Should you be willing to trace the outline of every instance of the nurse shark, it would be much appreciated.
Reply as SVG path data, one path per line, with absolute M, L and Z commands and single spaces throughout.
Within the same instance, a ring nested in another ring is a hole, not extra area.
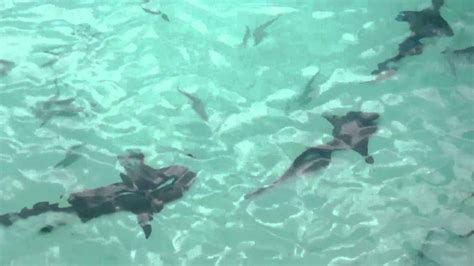
M 368 154 L 368 139 L 377 131 L 378 127 L 375 121 L 380 115 L 376 113 L 354 112 L 352 111 L 342 116 L 334 115 L 324 115 L 323 117 L 334 126 L 332 133 L 334 139 L 328 143 L 314 147 L 309 148 L 297 157 L 283 175 L 269 185 L 265 186 L 245 195 L 245 199 L 250 199 L 266 191 L 291 178 L 303 175 L 307 173 L 316 171 L 326 167 L 330 164 L 333 152 L 341 150 L 352 150 L 363 156 L 366 162 L 370 164 L 374 163 L 373 157 Z
M 98 188 L 72 193 L 67 200 L 70 206 L 60 207 L 58 203 L 51 203 L 44 201 L 34 204 L 32 208 L 24 208 L 19 212 L 0 215 L 0 225 L 10 226 L 16 221 L 49 212 L 70 213 L 78 216 L 83 223 L 92 219 L 122 211 L 127 211 L 136 215 L 138 223 L 142 229 L 147 240 L 153 231 L 150 223 L 153 219 L 153 214 L 159 213 L 167 203 L 181 198 L 194 182 L 196 177 L 196 173 L 183 166 L 175 165 L 157 169 L 150 167 L 144 163 L 144 156 L 141 152 L 130 151 L 123 155 L 119 156 L 119 162 L 126 169 L 126 174 L 120 174 L 123 181 Z M 41 228 L 40 232 L 46 233 L 52 231 L 53 225 L 48 225 Z
M 423 38 L 427 38 L 447 36 L 453 36 L 454 32 L 446 20 L 440 15 L 440 9 L 444 4 L 444 0 L 432 0 L 432 6 L 419 11 L 401 11 L 396 18 L 397 21 L 404 21 L 408 23 L 412 34 L 399 44 L 398 53 L 397 55 L 378 64 L 377 69 L 371 72 L 376 75 L 388 70 L 396 70 L 395 64 L 405 57 L 422 54 L 424 46 L 421 41 Z

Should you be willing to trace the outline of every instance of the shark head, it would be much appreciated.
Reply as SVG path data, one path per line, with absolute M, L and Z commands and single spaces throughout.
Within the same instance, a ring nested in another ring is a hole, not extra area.
M 121 166 L 125 169 L 127 173 L 140 171 L 138 170 L 143 166 L 144 162 L 144 154 L 139 151 L 133 150 L 127 150 L 125 154 L 117 156 L 119 162 Z
M 322 113 L 322 117 L 326 119 L 327 121 L 333 125 L 335 125 L 339 123 L 342 119 L 342 117 L 337 115 L 329 114 L 325 114 L 327 113 L 323 114 Z
M 364 125 L 369 125 L 373 123 L 379 116 L 379 114 L 374 112 L 365 112 L 355 111 L 351 111 L 344 115 L 345 116 L 341 116 L 330 114 L 323 114 L 322 116 L 329 122 L 334 126 L 337 126 L 347 122 L 348 121 L 358 121 Z
M 357 112 L 360 114 L 358 114 L 361 120 L 365 121 L 370 123 L 373 122 L 378 119 L 380 115 L 378 113 L 372 112 Z

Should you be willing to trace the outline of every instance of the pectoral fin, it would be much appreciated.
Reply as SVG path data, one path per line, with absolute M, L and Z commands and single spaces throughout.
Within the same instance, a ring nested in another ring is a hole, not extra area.
M 146 213 L 137 214 L 137 219 L 138 223 L 141 227 L 145 235 L 145 238 L 148 239 L 151 234 L 152 230 L 152 227 L 149 222 L 153 220 L 153 217 L 151 213 L 144 212 Z

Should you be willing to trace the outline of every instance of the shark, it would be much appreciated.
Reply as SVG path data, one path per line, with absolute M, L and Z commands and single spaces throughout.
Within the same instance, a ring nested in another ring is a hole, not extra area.
M 266 31 L 281 15 L 279 15 L 269 20 L 258 26 L 252 31 L 251 30 L 247 25 L 246 29 L 242 42 L 240 46 L 246 46 L 250 38 L 253 37 L 254 42 L 254 46 L 256 46 L 262 42 L 263 40 L 268 34 Z
M 64 158 L 56 164 L 55 163 L 54 168 L 64 168 L 69 166 L 81 158 L 81 154 L 77 151 L 85 145 L 82 143 L 80 144 L 74 145 L 68 148 L 68 149 Z
M 59 116 L 66 117 L 70 117 L 77 116 L 84 109 L 73 104 L 74 100 L 75 102 L 75 97 L 72 97 L 63 99 L 59 99 L 60 95 L 59 89 L 57 89 L 56 94 L 45 101 L 41 101 L 37 103 L 33 110 L 36 116 L 42 120 L 40 127 L 42 127 L 50 121 L 54 117 Z M 57 88 L 57 81 L 55 81 L 56 85 Z
M 306 105 L 307 104 L 313 99 L 312 94 L 314 94 L 314 88 L 312 84 L 314 83 L 314 81 L 319 74 L 321 72 L 318 70 L 310 79 L 306 84 L 303 90 L 303 91 L 298 98 L 297 101 L 299 103 L 302 105 Z
M 191 102 L 193 110 L 205 121 L 208 121 L 208 114 L 207 114 L 205 106 L 201 99 L 193 95 L 182 90 L 179 87 L 177 88 L 178 92 L 179 92 L 188 98 Z
M 333 139 L 328 143 L 308 148 L 295 159 L 285 173 L 269 185 L 261 187 L 254 191 L 245 195 L 244 199 L 251 199 L 273 188 L 291 178 L 320 170 L 328 166 L 331 161 L 332 155 L 335 151 L 348 150 L 352 150 L 364 157 L 365 161 L 370 164 L 374 163 L 373 157 L 368 154 L 368 139 L 376 132 L 378 127 L 376 121 L 379 117 L 379 113 L 359 112 L 351 111 L 342 116 L 325 114 L 322 116 L 334 127 L 332 133 Z
M 462 49 L 453 50 L 449 49 L 447 49 L 441 53 L 445 54 L 447 60 L 452 74 L 457 77 L 457 71 L 456 66 L 457 64 L 468 65 L 474 65 L 474 46 L 470 46 Z
M 393 65 L 397 63 L 402 59 L 408 56 L 420 55 L 423 51 L 424 45 L 421 41 L 423 38 L 427 38 L 447 36 L 453 36 L 454 33 L 448 22 L 441 16 L 440 11 L 441 8 L 444 4 L 444 0 L 432 0 L 432 6 L 419 11 L 400 11 L 396 18 L 397 21 L 406 22 L 409 24 L 411 35 L 404 40 L 399 46 L 397 55 L 378 64 L 377 69 L 371 72 L 374 76 L 388 70 L 397 70 L 397 67 Z
M 287 103 L 285 107 L 285 111 L 286 113 L 291 110 L 295 108 L 299 108 L 308 104 L 315 98 L 317 97 L 319 86 L 313 86 L 313 84 L 316 78 L 319 74 L 321 70 L 317 70 L 312 76 L 307 82 L 302 91 L 296 98 L 297 99 L 290 99 Z
M 196 179 L 196 173 L 181 165 L 173 165 L 156 169 L 145 164 L 143 160 L 144 156 L 140 151 L 127 151 L 127 153 L 119 156 L 119 161 L 127 172 L 121 177 L 133 183 L 116 182 L 109 185 L 70 194 L 67 200 L 69 206 L 60 207 L 58 203 L 52 203 L 45 201 L 38 202 L 30 208 L 24 208 L 18 212 L 8 213 L 0 215 L 0 224 L 8 227 L 19 220 L 49 212 L 69 213 L 77 216 L 84 223 L 92 219 L 122 211 L 127 211 L 136 215 L 138 223 L 147 239 L 151 236 L 152 230 L 151 222 L 154 214 L 159 213 L 167 203 L 174 201 L 182 197 L 189 189 Z M 51 225 L 46 225 L 40 229 L 40 233 L 50 233 L 55 227 Z

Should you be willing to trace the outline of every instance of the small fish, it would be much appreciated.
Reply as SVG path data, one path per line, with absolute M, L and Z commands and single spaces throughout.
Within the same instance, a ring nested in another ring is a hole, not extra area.
M 262 41 L 268 34 L 266 31 L 266 29 L 276 21 L 281 15 L 279 15 L 274 18 L 266 22 L 255 28 L 252 35 L 253 35 L 254 41 L 254 46 L 256 46 L 262 42 Z
M 141 8 L 147 13 L 155 15 L 161 15 L 162 19 L 168 22 L 169 22 L 169 17 L 164 13 L 160 11 L 161 10 L 156 11 L 143 7 Z
M 85 145 L 83 144 L 77 144 L 79 145 L 74 145 L 70 147 L 67 151 L 64 159 L 57 163 L 54 167 L 55 168 L 59 168 L 59 167 L 63 168 L 67 167 L 72 164 L 76 161 L 81 158 L 81 154 L 76 151 Z
M 183 91 L 178 87 L 177 89 L 178 91 L 189 99 L 191 100 L 192 106 L 192 107 L 194 110 L 203 120 L 208 121 L 208 115 L 205 109 L 205 107 L 202 101 L 198 98 L 188 93 Z
M 312 97 L 309 96 L 313 93 L 314 89 L 312 85 L 316 77 L 319 75 L 320 71 L 319 69 L 311 78 L 307 83 L 297 101 L 302 105 L 306 105 L 308 103 L 312 100 Z
M 63 99 L 58 99 L 60 95 L 59 89 L 57 85 L 57 80 L 55 81 L 56 87 L 56 91 L 55 95 L 48 99 L 49 100 L 39 102 L 33 110 L 36 116 L 42 120 L 40 127 L 44 126 L 46 123 L 54 117 L 57 116 L 69 117 L 76 116 L 84 109 L 76 106 L 72 104 L 76 98 L 74 97 Z

